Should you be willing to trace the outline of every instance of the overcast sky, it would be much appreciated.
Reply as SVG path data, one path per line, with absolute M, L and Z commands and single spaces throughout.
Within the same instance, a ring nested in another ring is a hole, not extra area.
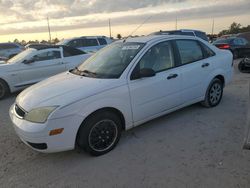
M 176 16 L 178 21 L 178 28 L 188 28 L 201 29 L 211 34 L 212 17 L 215 19 L 215 33 L 226 28 L 234 21 L 240 22 L 244 25 L 250 25 L 250 0 L 158 0 L 81 0 L 0 0 L 0 41 L 17 39 L 48 39 L 46 19 L 49 15 L 52 33 L 52 37 L 66 38 L 80 35 L 108 35 L 108 19 L 111 18 L 112 30 L 112 35 L 115 36 L 120 32 L 123 36 L 127 35 L 131 32 L 141 23 L 146 19 L 150 18 L 145 25 L 138 30 L 135 34 L 147 34 L 156 30 L 166 30 L 175 28 L 175 22 Z

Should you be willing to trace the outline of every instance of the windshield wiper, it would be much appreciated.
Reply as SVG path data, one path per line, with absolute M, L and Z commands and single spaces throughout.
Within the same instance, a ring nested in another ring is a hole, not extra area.
M 91 77 L 96 77 L 97 75 L 98 74 L 87 70 L 81 70 L 77 67 L 76 67 L 71 71 L 69 72 L 71 72 L 78 75 L 82 76 Z
M 97 73 L 86 70 L 81 71 L 80 69 L 81 74 L 82 76 L 82 73 L 85 75 L 93 77 L 96 77 L 97 75 Z M 78 68 L 78 70 L 79 70 L 79 69 Z

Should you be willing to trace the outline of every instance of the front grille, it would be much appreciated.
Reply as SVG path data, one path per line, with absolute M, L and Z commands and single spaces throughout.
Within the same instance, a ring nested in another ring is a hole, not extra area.
M 24 118 L 26 112 L 16 104 L 15 105 L 15 111 L 18 117 L 19 116 L 20 118 Z

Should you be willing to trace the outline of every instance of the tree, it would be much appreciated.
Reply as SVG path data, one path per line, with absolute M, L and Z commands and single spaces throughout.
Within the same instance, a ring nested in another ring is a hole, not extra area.
M 232 34 L 236 34 L 240 32 L 241 28 L 241 24 L 239 23 L 233 22 L 229 28 L 229 33 Z
M 122 38 L 121 34 L 117 34 L 117 38 L 120 40 Z
M 20 40 L 16 39 L 12 42 L 17 43 L 19 43 L 19 41 Z
M 221 33 L 220 31 L 218 35 L 221 36 L 223 35 L 234 34 L 245 32 L 250 32 L 250 25 L 249 25 L 245 27 L 241 27 L 243 26 L 239 23 L 233 22 L 227 30 L 222 30 Z
M 55 44 L 61 41 L 57 38 L 53 39 L 52 38 L 52 43 Z
M 27 44 L 25 40 L 22 40 L 21 43 L 22 45 L 26 45 Z

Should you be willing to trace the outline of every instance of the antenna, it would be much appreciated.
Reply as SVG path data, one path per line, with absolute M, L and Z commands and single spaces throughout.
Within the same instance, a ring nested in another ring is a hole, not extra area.
M 177 30 L 178 26 L 177 28 L 178 20 L 176 15 L 175 26 L 175 30 Z
M 151 16 L 150 16 L 144 20 L 139 26 L 128 35 L 128 37 L 126 37 L 125 41 L 129 36 L 131 36 L 133 34 L 141 27 L 148 21 L 153 17 Z
M 109 29 L 110 39 L 112 37 L 111 34 L 111 19 L 109 19 Z
M 49 17 L 47 15 L 47 21 L 48 27 L 49 37 L 49 41 L 51 44 L 51 34 L 49 21 Z

